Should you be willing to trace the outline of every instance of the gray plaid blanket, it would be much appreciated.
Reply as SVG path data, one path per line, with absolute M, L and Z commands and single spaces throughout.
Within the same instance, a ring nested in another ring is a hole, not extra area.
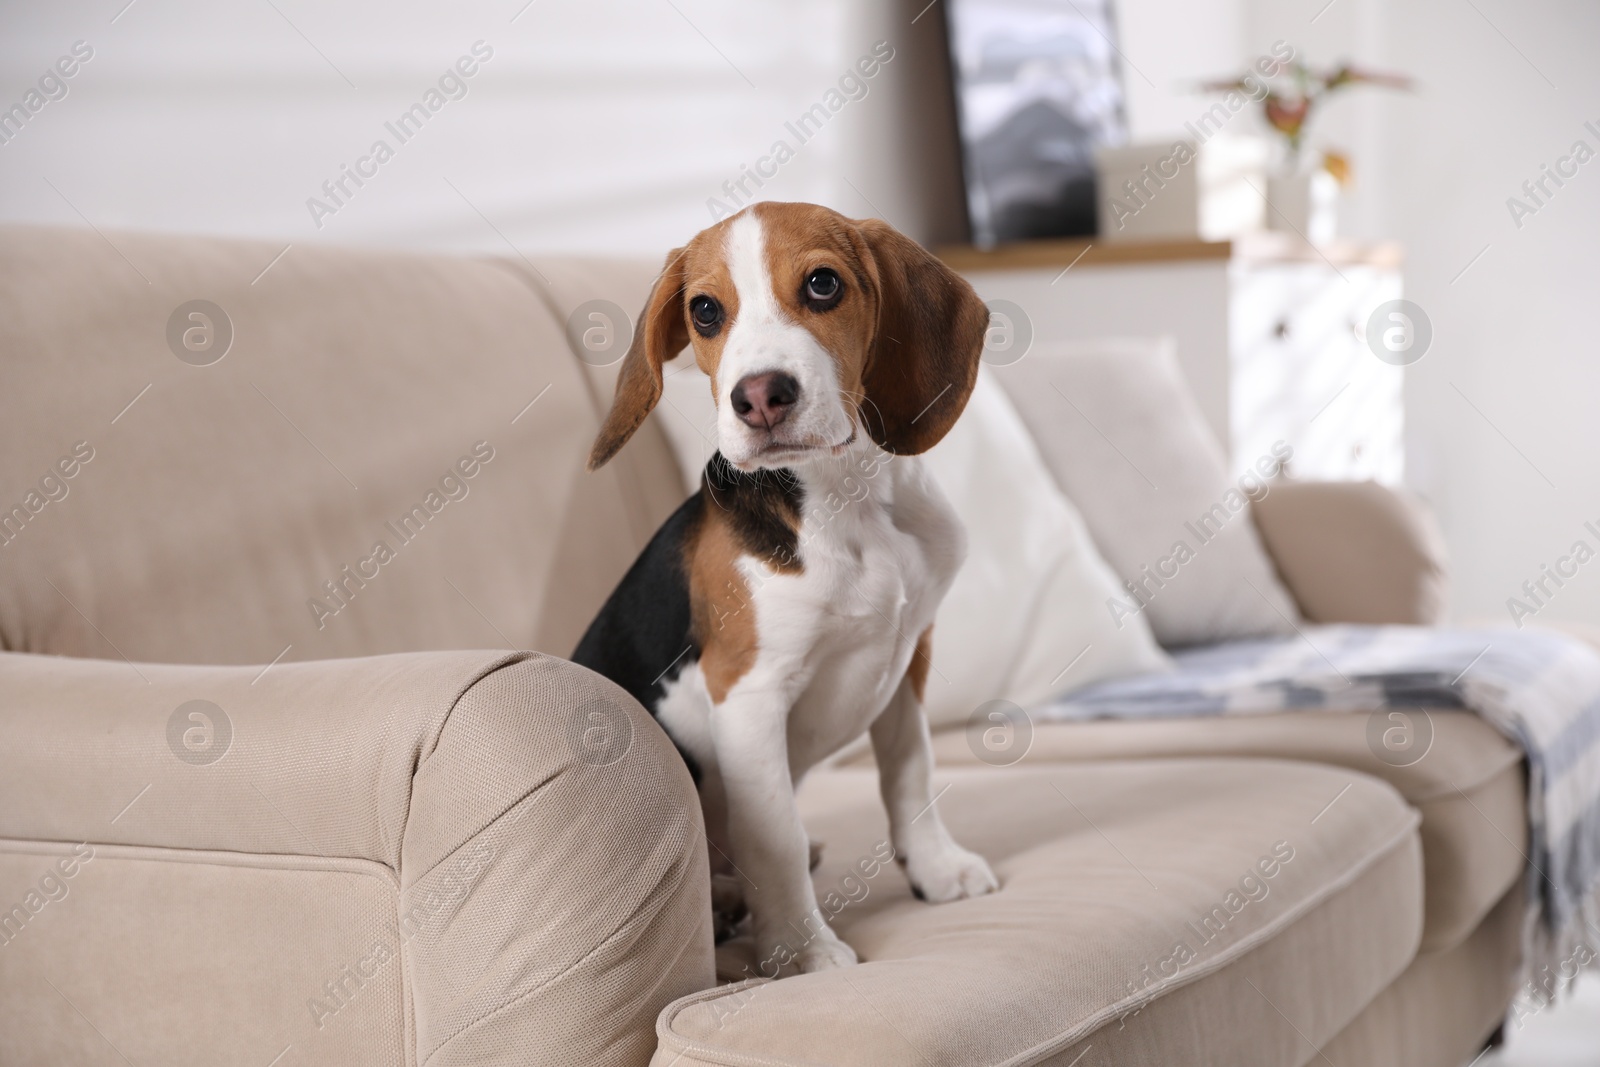
M 1176 671 L 1107 681 L 1062 694 L 1032 711 L 1037 719 L 1189 717 L 1309 709 L 1361 712 L 1449 707 L 1473 710 L 1524 750 L 1528 766 L 1529 872 L 1525 995 L 1548 997 L 1595 957 L 1600 940 L 1600 908 L 1595 897 L 1600 870 L 1600 653 L 1580 641 L 1550 631 L 1337 625 L 1305 627 L 1300 636 L 1233 642 L 1178 651 Z M 1380 728 L 1368 736 L 1386 746 L 1388 733 Z M 1421 743 L 1404 729 L 1396 737 L 1404 743 Z

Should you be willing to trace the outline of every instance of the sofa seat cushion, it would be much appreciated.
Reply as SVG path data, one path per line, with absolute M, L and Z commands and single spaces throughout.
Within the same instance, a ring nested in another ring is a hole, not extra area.
M 1329 1039 L 1405 968 L 1416 951 L 1422 924 L 1422 873 L 1416 814 L 1386 783 L 1322 766 L 1288 761 L 1133 761 L 940 774 L 938 806 L 955 837 L 988 857 L 1002 885 L 994 895 L 939 906 L 916 901 L 892 863 L 865 878 L 859 861 L 882 855 L 887 832 L 872 770 L 843 769 L 815 774 L 800 795 L 808 830 L 825 848 L 815 878 L 820 897 L 846 901 L 831 920 L 864 961 L 853 968 L 770 981 L 757 978 L 682 998 L 660 1016 L 655 1064 L 1059 1064 L 1160 1063 L 1298 1064 L 1313 1043 Z M 723 945 L 718 971 L 731 978 L 756 962 L 745 943 Z M 1137 1032 L 1136 1056 L 1107 1055 Z
M 1453 947 L 1473 931 L 1518 877 L 1527 863 L 1526 795 L 1521 750 L 1473 713 L 1433 708 L 1426 713 L 1433 740 L 1421 758 L 1403 767 L 1379 760 L 1368 740 L 1369 716 L 1339 712 L 1302 712 L 1151 721 L 1106 720 L 1036 724 L 1028 752 L 1015 766 L 1112 759 L 1241 757 L 1302 760 L 1334 765 L 1387 780 L 1419 812 L 1426 874 L 1425 952 Z M 934 735 L 938 764 L 952 766 L 976 764 L 979 758 L 963 731 L 947 731 Z

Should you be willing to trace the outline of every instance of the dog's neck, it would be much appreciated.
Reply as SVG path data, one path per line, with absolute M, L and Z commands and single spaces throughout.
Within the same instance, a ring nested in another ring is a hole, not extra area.
M 838 455 L 823 454 L 791 468 L 806 494 L 808 516 L 818 506 L 830 505 L 828 510 L 833 512 L 832 502 L 843 501 L 847 504 L 874 503 L 886 505 L 893 501 L 892 479 L 888 476 L 890 465 L 904 460 L 885 451 L 864 435 L 859 435 Z
M 847 547 L 862 536 L 862 528 L 893 504 L 894 488 L 891 466 L 908 460 L 884 451 L 871 441 L 862 437 L 838 455 L 824 455 L 786 468 L 740 471 L 717 452 L 707 464 L 701 484 L 711 503 L 725 512 L 746 535 L 746 542 L 757 556 L 778 570 L 803 564 L 808 549 Z

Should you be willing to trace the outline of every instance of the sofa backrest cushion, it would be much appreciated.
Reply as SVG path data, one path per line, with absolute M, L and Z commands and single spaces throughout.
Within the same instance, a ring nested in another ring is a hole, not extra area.
M 425 649 L 510 646 L 567 655 L 616 581 L 681 494 L 664 441 L 653 425 L 608 469 L 587 475 L 583 464 L 615 371 L 578 360 L 566 343 L 564 317 L 585 298 L 636 307 L 651 279 L 648 265 L 613 269 L 577 261 L 427 257 L 214 239 L 9 227 L 0 248 L 0 646 L 12 650 L 149 661 L 256 663 Z
M 1445 618 L 1449 581 L 1445 540 L 1430 510 L 1410 492 L 1370 482 L 1283 482 L 1252 507 L 1255 523 L 1282 576 L 1309 622 L 1329 623 L 1437 625 Z
M 1299 613 L 1262 546 L 1250 518 L 1250 499 L 1263 494 L 1285 456 L 1236 457 L 1231 470 L 1222 447 L 1205 421 L 1166 341 L 1132 339 L 1035 346 L 1020 362 L 997 368 L 997 377 L 1012 398 L 1058 484 L 1081 511 L 1098 546 L 1127 589 L 1118 619 L 1142 613 L 1162 645 L 1176 646 L 1294 632 Z

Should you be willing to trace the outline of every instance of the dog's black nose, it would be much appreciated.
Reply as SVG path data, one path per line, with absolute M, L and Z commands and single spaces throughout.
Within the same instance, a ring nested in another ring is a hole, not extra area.
M 747 425 L 756 429 L 771 429 L 783 421 L 799 397 L 800 387 L 795 378 L 784 372 L 769 372 L 745 377 L 736 383 L 730 394 L 730 401 L 736 415 Z

